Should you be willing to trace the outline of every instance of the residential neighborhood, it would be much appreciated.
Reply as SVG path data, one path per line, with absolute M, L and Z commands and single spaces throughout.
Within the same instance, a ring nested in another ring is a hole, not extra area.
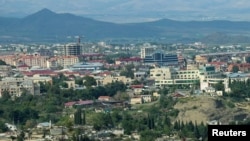
M 168 115 L 171 120 L 173 125 L 180 121 L 176 120 L 180 115 L 178 117 L 178 110 L 166 106 L 181 99 L 204 98 L 206 99 L 226 97 L 237 90 L 231 85 L 239 83 L 248 83 L 250 76 L 250 52 L 246 51 L 248 46 L 238 45 L 230 45 L 228 49 L 224 45 L 213 47 L 202 43 L 186 44 L 167 44 L 157 45 L 146 43 L 121 47 L 117 45 L 97 44 L 87 44 L 78 42 L 69 44 L 59 45 L 20 45 L 14 44 L 1 46 L 2 50 L 0 58 L 1 63 L 0 68 L 1 79 L 0 84 L 0 95 L 2 100 L 8 97 L 14 101 L 19 101 L 24 97 L 30 97 L 30 103 L 35 97 L 41 100 L 46 99 L 49 101 L 33 103 L 33 108 L 40 104 L 40 108 L 46 110 L 41 113 L 37 112 L 41 110 L 26 108 L 34 111 L 36 115 L 27 111 L 22 111 L 19 108 L 12 112 L 20 113 L 18 114 L 10 114 L 5 117 L 13 117 L 5 120 L 8 130 L 0 130 L 5 132 L 1 133 L 0 139 L 6 140 L 12 138 L 18 138 L 22 133 L 27 140 L 57 140 L 78 138 L 86 138 L 96 140 L 141 140 L 145 138 L 142 136 L 144 132 L 138 132 L 143 128 L 156 129 L 154 124 L 159 123 L 158 118 L 164 117 L 164 115 L 157 115 L 149 110 L 159 104 L 164 107 L 158 110 L 173 110 L 172 114 Z M 133 125 L 128 124 L 126 120 L 121 120 L 124 118 L 128 120 L 139 116 L 154 123 L 147 125 L 140 125 L 143 126 L 133 131 Z M 200 118 L 198 116 L 194 119 L 189 120 L 193 124 L 198 124 L 195 120 L 200 121 L 202 127 L 210 121 L 219 120 L 224 124 L 228 124 L 233 121 L 233 117 L 227 121 L 219 118 L 214 119 Z M 176 131 L 174 132 L 167 132 L 172 135 L 157 135 L 157 140 L 164 140 L 164 138 L 170 138 L 174 140 L 181 140 L 180 133 Z M 27 117 L 20 119 L 21 112 L 26 112 L 34 118 Z M 243 114 L 246 121 L 250 118 L 249 114 Z M 242 93 L 242 98 L 249 99 L 248 95 L 244 96 Z M 169 113 L 161 111 L 162 114 Z M 236 103 L 229 103 L 236 106 Z M 64 103 L 58 103 L 57 100 Z M 186 108 L 195 108 L 186 106 Z

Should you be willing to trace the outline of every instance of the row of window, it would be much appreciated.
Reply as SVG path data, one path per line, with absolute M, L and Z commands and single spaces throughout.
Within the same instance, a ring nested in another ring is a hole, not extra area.
M 155 81 L 156 85 L 160 83 L 161 84 L 175 84 L 173 83 L 178 84 L 187 84 L 199 82 L 199 80 L 195 79 L 191 79 L 187 80 L 174 80 L 176 81 L 172 80 L 159 81 Z

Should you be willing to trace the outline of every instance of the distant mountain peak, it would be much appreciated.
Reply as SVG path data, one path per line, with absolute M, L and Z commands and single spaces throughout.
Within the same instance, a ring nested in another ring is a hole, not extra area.
M 56 13 L 46 8 L 44 8 L 39 11 L 35 13 L 38 14 L 36 13 L 42 14 L 54 14 Z
M 44 8 L 39 11 L 37 11 L 37 12 L 26 17 L 25 18 L 25 19 L 34 18 L 35 18 L 50 17 L 58 14 L 56 14 L 56 13 L 46 8 Z

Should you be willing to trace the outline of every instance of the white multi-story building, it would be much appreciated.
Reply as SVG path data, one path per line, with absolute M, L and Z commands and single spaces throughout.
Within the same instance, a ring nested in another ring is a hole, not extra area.
M 141 49 L 141 58 L 145 58 L 145 56 L 147 56 L 151 55 L 155 52 L 156 48 L 155 46 L 152 46 L 148 43 L 143 44 L 143 47 Z
M 185 84 L 189 85 L 194 84 L 199 82 L 203 82 L 208 81 L 211 79 L 217 79 L 221 78 L 221 73 L 215 71 L 215 70 L 214 66 L 206 66 L 199 69 L 191 70 L 180 70 L 167 67 L 163 68 L 159 68 L 151 69 L 150 72 L 150 78 L 153 78 L 155 81 L 155 85 L 158 86 L 170 85 L 181 84 Z

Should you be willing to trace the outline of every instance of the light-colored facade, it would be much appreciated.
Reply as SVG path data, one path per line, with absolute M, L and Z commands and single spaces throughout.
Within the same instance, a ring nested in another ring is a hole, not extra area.
M 48 82 L 48 83 L 52 84 L 52 78 L 51 77 L 41 76 L 39 74 L 35 74 L 35 75 L 32 76 L 34 77 L 25 77 L 25 79 L 32 80 L 33 83 L 39 83 L 40 82 L 44 83 Z
M 102 78 L 98 80 L 97 81 L 98 85 L 108 85 L 106 84 L 118 81 L 123 82 L 125 84 L 130 84 L 133 80 L 130 78 L 128 78 L 124 76 L 118 76 L 114 77 L 112 76 L 108 76 L 103 78 Z
M 68 88 L 74 88 L 72 89 L 76 88 L 76 85 L 74 80 L 70 81 L 64 81 L 66 84 L 67 82 Z
M 27 79 L 23 78 L 19 78 L 5 77 L 7 78 L 3 78 L 1 82 L 0 80 L 0 96 L 2 96 L 2 93 L 6 91 L 9 92 L 10 96 L 14 96 L 18 97 L 21 96 L 22 92 L 25 90 L 31 94 L 34 95 L 35 93 L 35 85 L 32 81 L 32 80 Z
M 48 56 L 41 56 L 38 54 L 26 55 L 28 54 L 14 54 L 12 55 L 0 56 L 0 60 L 2 60 L 6 62 L 6 64 L 14 66 L 18 66 L 24 64 L 28 65 L 29 66 L 38 66 L 42 68 L 47 68 L 47 62 Z
M 195 58 L 196 63 L 202 64 L 206 64 L 208 61 L 207 57 L 206 56 L 196 55 Z
M 134 72 L 134 78 L 137 79 L 145 78 L 147 74 L 146 72 L 142 72 L 136 71 L 138 72 Z
M 12 69 L 11 66 L 5 65 L 0 65 L 0 77 L 6 77 L 10 75 Z
M 155 52 L 156 48 L 157 47 L 153 47 L 149 45 L 151 44 L 144 44 L 144 45 L 141 49 L 141 58 L 145 58 L 145 56 L 151 55 Z
M 57 57 L 50 58 L 47 62 L 48 69 L 49 68 L 51 68 L 60 66 L 64 68 L 67 68 L 79 62 L 79 60 L 77 56 L 55 56 Z
M 161 68 L 155 68 L 150 70 L 150 78 L 154 78 L 155 80 L 162 79 L 171 79 L 171 71 L 169 67 L 165 67 Z
M 130 103 L 131 105 L 138 104 L 142 104 L 142 100 L 141 96 L 137 96 L 139 97 L 134 97 L 130 98 Z
M 152 96 L 150 95 L 141 95 L 142 101 L 144 103 L 152 102 Z
M 16 66 L 16 61 L 18 57 L 17 55 L 2 55 L 4 56 L 0 56 L 0 60 L 4 61 L 5 63 L 9 65 Z
M 48 57 L 46 56 L 41 56 L 37 54 L 33 55 L 26 55 L 22 56 L 19 58 L 18 59 L 16 64 L 25 64 L 29 66 L 38 66 L 42 68 L 47 68 L 47 61 Z
M 167 67 L 163 68 L 159 68 L 151 69 L 150 72 L 150 78 L 154 79 L 155 81 L 155 85 L 158 86 L 170 85 L 181 84 L 189 84 L 187 85 L 195 84 L 195 83 L 207 81 L 211 79 L 215 79 L 221 78 L 221 73 L 215 71 L 214 67 L 212 66 L 206 66 L 204 67 L 199 69 L 191 70 L 182 70 L 172 69 Z

